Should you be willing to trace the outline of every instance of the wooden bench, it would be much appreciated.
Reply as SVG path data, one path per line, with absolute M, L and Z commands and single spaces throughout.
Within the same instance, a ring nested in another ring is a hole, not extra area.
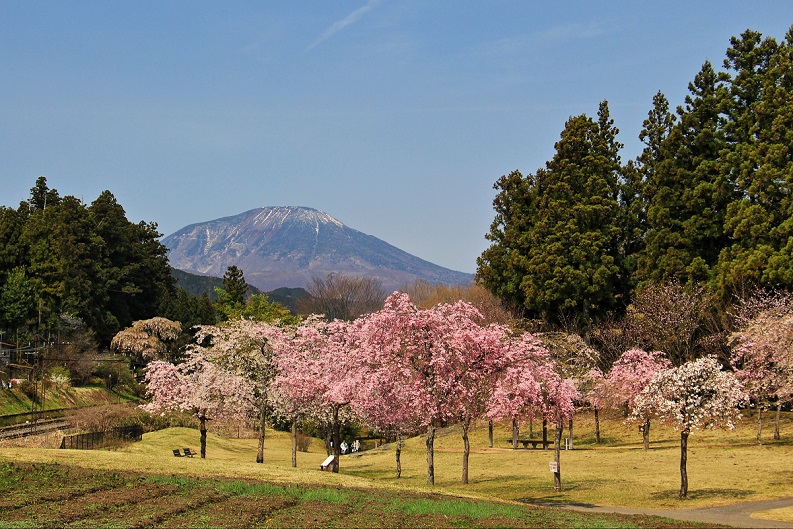
M 181 454 L 179 449 L 173 449 L 173 455 L 176 457 L 182 457 L 182 454 Z
M 541 439 L 518 439 L 517 442 L 522 444 L 524 448 L 528 448 L 529 443 L 533 446 L 531 447 L 536 449 L 539 444 L 544 449 L 554 445 L 554 441 L 550 440 L 544 441 Z M 511 444 L 514 442 L 510 439 L 506 441 Z
M 189 448 L 183 448 L 184 456 L 188 457 L 192 457 L 197 454 L 196 453 L 191 451 L 191 449 Z
M 329 455 L 323 462 L 320 466 L 320 469 L 323 471 L 329 470 L 330 467 L 334 459 L 334 455 Z

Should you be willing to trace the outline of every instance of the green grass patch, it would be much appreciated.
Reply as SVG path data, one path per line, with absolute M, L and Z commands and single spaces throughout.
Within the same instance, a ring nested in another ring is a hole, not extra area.
M 253 483 L 238 481 L 224 481 L 219 484 L 217 488 L 218 492 L 226 493 L 236 496 L 292 496 L 294 497 L 299 496 L 299 492 L 294 488 L 264 483 Z
M 388 504 L 389 508 L 411 515 L 420 514 L 435 514 L 449 516 L 461 516 L 473 519 L 488 518 L 500 516 L 512 519 L 523 519 L 526 515 L 526 509 L 517 506 L 492 504 L 459 500 L 438 500 L 418 498 L 419 499 L 394 499 Z
M 303 501 L 311 501 L 324 502 L 334 504 L 346 504 L 350 503 L 353 497 L 352 492 L 342 489 L 320 488 L 311 488 L 303 491 L 300 495 L 300 499 Z
M 170 475 L 168 476 L 151 476 L 148 480 L 152 483 L 160 485 L 172 486 L 181 491 L 185 492 L 197 487 L 199 483 L 197 479 L 187 477 L 179 475 Z

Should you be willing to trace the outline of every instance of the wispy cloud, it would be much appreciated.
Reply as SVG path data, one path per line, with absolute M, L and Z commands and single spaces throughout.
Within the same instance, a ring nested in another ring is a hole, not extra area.
M 367 4 L 355 10 L 344 18 L 335 22 L 328 28 L 308 47 L 306 51 L 310 51 L 321 43 L 360 20 L 364 15 L 381 3 L 381 0 L 369 0 Z

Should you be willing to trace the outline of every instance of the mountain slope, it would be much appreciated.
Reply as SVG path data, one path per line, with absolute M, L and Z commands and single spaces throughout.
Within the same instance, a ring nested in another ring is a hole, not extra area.
M 314 209 L 301 207 L 265 207 L 228 217 L 187 226 L 163 239 L 163 244 L 168 248 L 171 266 L 189 272 L 222 277 L 229 265 L 236 265 L 244 271 L 247 282 L 267 292 L 280 287 L 305 287 L 313 277 L 335 272 L 356 276 L 374 277 L 382 281 L 387 290 L 395 289 L 419 279 L 432 283 L 464 284 L 472 281 L 473 275 L 447 269 L 411 255 L 379 239 L 348 227 L 328 214 Z

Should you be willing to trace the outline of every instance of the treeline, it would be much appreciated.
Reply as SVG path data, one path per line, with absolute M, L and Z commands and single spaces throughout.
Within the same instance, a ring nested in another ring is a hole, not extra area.
M 616 129 L 606 101 L 600 104 L 596 119 L 583 114 L 569 118 L 555 147 L 556 153 L 546 166 L 527 176 L 516 170 L 496 181 L 495 217 L 487 237 L 492 244 L 478 259 L 477 279 L 492 292 L 527 317 L 583 331 L 598 323 L 621 318 L 642 292 L 656 285 L 675 284 L 709 299 L 712 307 L 725 307 L 758 288 L 790 290 L 793 286 L 793 27 L 782 42 L 749 30 L 731 40 L 721 70 L 706 61 L 689 85 L 684 103 L 673 110 L 663 93 L 656 94 L 639 137 L 644 147 L 638 158 L 622 163 Z
M 129 221 L 124 210 L 110 191 L 105 191 L 88 206 L 74 196 L 60 196 L 56 190 L 49 188 L 45 177 L 39 177 L 28 199 L 15 208 L 0 205 L 0 327 L 5 333 L 5 340 L 19 343 L 32 340 L 34 334 L 47 335 L 54 339 L 65 317 L 78 319 L 103 343 L 108 343 L 114 334 L 134 321 L 154 316 L 164 298 L 176 294 L 165 247 L 160 243 L 156 224 L 147 222 L 134 223 Z

